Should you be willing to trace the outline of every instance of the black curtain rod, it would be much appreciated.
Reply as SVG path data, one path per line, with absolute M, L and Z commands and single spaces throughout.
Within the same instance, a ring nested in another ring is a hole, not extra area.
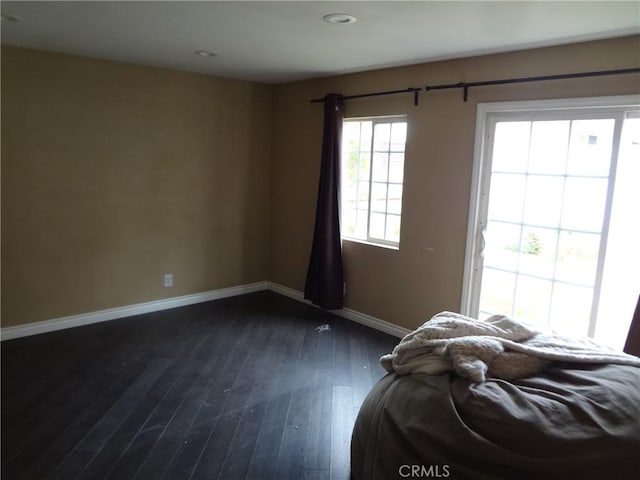
M 425 91 L 444 89 L 460 88 L 464 88 L 463 100 L 466 102 L 468 98 L 468 90 L 470 87 L 518 83 L 542 81 L 578 78 L 625 74 L 634 73 L 640 73 L 640 68 L 628 68 L 624 69 L 585 72 L 540 76 L 526 77 L 475 82 L 461 82 L 454 84 L 447 84 L 424 86 Z
M 379 96 L 396 94 L 405 93 L 414 93 L 414 104 L 417 105 L 418 103 L 418 93 L 422 91 L 422 87 L 409 87 L 409 88 L 398 90 L 394 90 L 362 94 L 343 96 L 340 97 L 344 100 L 355 99 L 359 98 Z M 320 103 L 324 102 L 324 97 L 319 99 L 314 99 L 309 102 L 313 103 Z
M 468 98 L 468 89 L 472 87 L 518 83 L 578 78 L 636 73 L 640 73 L 640 68 L 635 68 L 630 68 L 611 70 L 585 72 L 516 78 L 475 82 L 461 82 L 453 84 L 428 85 L 424 87 L 425 91 L 447 89 L 460 88 L 464 89 L 463 100 L 466 102 Z M 406 93 L 413 93 L 414 97 L 414 105 L 418 106 L 418 100 L 419 92 L 423 90 L 421 87 L 410 87 L 405 89 L 344 96 L 340 97 L 344 100 L 387 95 Z M 324 98 L 310 100 L 313 103 L 320 103 L 324 102 Z

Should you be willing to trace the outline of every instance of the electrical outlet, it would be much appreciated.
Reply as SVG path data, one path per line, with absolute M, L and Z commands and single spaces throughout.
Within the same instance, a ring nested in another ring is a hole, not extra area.
M 173 285 L 173 274 L 165 274 L 164 277 L 164 287 L 172 287 Z

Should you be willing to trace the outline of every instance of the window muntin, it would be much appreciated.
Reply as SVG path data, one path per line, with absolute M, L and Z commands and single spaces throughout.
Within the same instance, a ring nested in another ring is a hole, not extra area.
M 405 150 L 407 123 L 405 117 L 379 117 L 377 118 L 349 119 L 344 121 L 343 130 L 341 221 L 342 238 L 398 248 L 400 237 Z

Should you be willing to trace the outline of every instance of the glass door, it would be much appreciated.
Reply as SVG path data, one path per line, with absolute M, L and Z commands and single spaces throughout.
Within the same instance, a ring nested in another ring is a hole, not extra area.
M 636 253 L 638 241 L 638 169 L 640 161 L 640 135 L 637 113 L 623 109 L 588 111 L 584 109 L 488 115 L 485 126 L 484 151 L 477 208 L 476 237 L 468 314 L 484 318 L 495 313 L 502 313 L 516 319 L 551 329 L 561 334 L 599 336 L 612 346 L 621 347 L 640 291 L 640 255 Z M 624 170 L 624 178 L 617 178 L 617 169 Z M 611 316 L 621 316 L 614 327 Z M 627 293 L 620 298 L 621 285 Z

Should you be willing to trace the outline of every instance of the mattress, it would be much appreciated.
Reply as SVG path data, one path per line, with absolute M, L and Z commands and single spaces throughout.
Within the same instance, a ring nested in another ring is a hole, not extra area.
M 355 423 L 351 445 L 352 479 L 357 480 L 387 480 L 399 478 L 503 479 L 569 479 L 636 478 L 640 469 L 640 368 L 623 365 L 564 364 L 558 362 L 536 376 L 510 381 L 490 377 L 484 383 L 474 383 L 453 374 L 432 375 L 420 374 L 400 376 L 390 373 L 377 383 L 364 401 Z

